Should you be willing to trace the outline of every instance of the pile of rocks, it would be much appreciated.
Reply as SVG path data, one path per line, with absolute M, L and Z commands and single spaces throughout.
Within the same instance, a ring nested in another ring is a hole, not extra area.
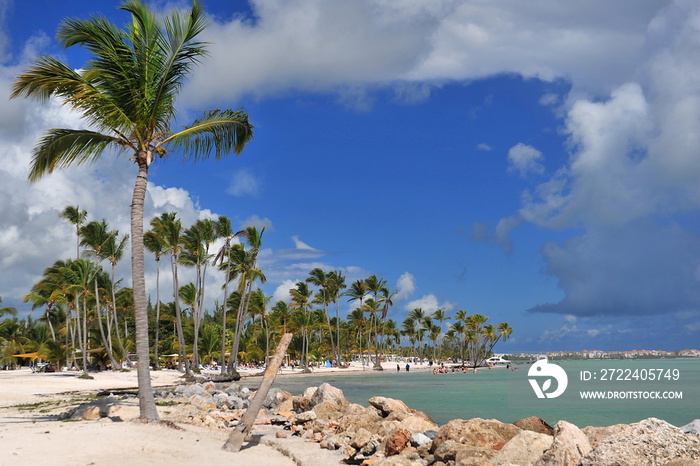
M 293 397 L 280 405 L 279 414 L 288 416 L 288 427 L 294 434 L 319 443 L 322 448 L 346 450 L 346 462 L 379 466 L 420 465 L 563 465 L 637 464 L 678 466 L 695 465 L 700 466 L 700 436 L 692 430 L 698 423 L 691 423 L 682 430 L 659 419 L 651 418 L 634 424 L 605 427 L 588 427 L 581 429 L 567 421 L 560 421 L 553 427 L 535 417 L 523 419 L 512 424 L 486 419 L 453 420 L 439 427 L 424 413 L 410 409 L 402 401 L 381 397 L 370 398 L 368 407 L 348 403 L 338 389 L 325 384 L 317 388 L 310 388 L 301 396 Z
M 409 408 L 402 401 L 383 397 L 372 397 L 367 407 L 348 402 L 340 389 L 327 384 L 308 389 L 298 397 L 273 387 L 268 394 L 256 424 L 278 424 L 276 441 L 284 443 L 286 437 L 294 437 L 317 443 L 320 448 L 341 452 L 346 463 L 381 466 L 427 465 L 442 466 L 483 465 L 637 465 L 700 466 L 700 420 L 694 421 L 680 429 L 656 418 L 651 418 L 632 424 L 621 424 L 605 427 L 586 427 L 582 429 L 566 421 L 560 421 L 552 427 L 537 417 L 526 418 L 511 424 L 492 419 L 453 420 L 440 427 L 425 414 Z M 235 384 L 207 382 L 179 386 L 174 389 L 157 392 L 157 402 L 161 405 L 178 405 L 169 420 L 189 423 L 215 429 L 230 430 L 243 415 L 255 392 Z M 101 417 L 115 415 L 114 403 L 106 402 L 99 409 Z M 86 411 L 96 414 L 94 406 L 91 410 L 77 409 L 70 415 L 85 417 Z

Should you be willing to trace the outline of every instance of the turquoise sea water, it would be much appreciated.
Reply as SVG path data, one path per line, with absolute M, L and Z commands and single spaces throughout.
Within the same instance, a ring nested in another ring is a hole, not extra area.
M 528 365 L 518 365 L 518 372 L 500 368 L 491 370 L 481 369 L 477 374 L 451 373 L 434 375 L 428 371 L 413 371 L 355 372 L 338 375 L 331 373 L 277 378 L 275 386 L 299 395 L 307 386 L 316 386 L 326 382 L 341 389 L 349 401 L 367 406 L 370 396 L 383 396 L 402 400 L 411 408 L 425 412 L 441 425 L 452 419 L 494 418 L 507 423 L 530 416 L 540 417 L 552 425 L 560 420 L 566 420 L 581 427 L 589 425 L 597 426 L 636 422 L 649 417 L 657 417 L 680 427 L 700 417 L 700 360 L 667 359 L 663 360 L 630 360 L 554 361 L 568 374 L 568 386 L 564 394 L 555 399 L 538 399 L 528 381 Z M 580 391 L 623 392 L 624 399 L 581 399 Z M 669 392 L 682 392 L 682 399 L 645 399 L 641 392 Z M 243 384 L 253 388 L 257 387 L 258 381 L 246 380 Z M 651 378 L 652 371 L 656 380 L 641 380 Z

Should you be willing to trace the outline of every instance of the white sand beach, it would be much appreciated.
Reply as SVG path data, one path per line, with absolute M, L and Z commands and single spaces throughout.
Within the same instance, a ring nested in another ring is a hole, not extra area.
M 80 372 L 34 373 L 27 368 L 17 370 L 0 371 L 0 446 L 0 465 L 6 466 L 49 465 L 53 466 L 145 464 L 154 465 L 186 465 L 211 461 L 244 464 L 254 463 L 258 466 L 293 465 L 294 461 L 272 447 L 262 444 L 248 443 L 238 454 L 220 450 L 229 435 L 225 432 L 179 423 L 180 430 L 162 425 L 142 424 L 135 420 L 138 416 L 138 407 L 135 399 L 120 407 L 119 416 L 123 422 L 116 422 L 105 418 L 87 421 L 57 421 L 55 416 L 82 398 L 110 389 L 137 389 L 136 371 L 91 373 L 93 380 L 78 379 Z M 151 371 L 153 388 L 181 384 L 183 375 L 175 370 Z M 321 368 L 314 369 L 313 374 L 327 372 L 349 373 L 364 370 L 359 363 L 347 369 Z M 158 407 L 162 419 L 168 419 L 173 407 Z M 300 370 L 283 369 L 282 376 L 302 375 Z M 396 363 L 385 363 L 385 370 L 396 370 Z M 428 366 L 412 366 L 411 370 L 422 370 Z M 261 371 L 244 371 L 244 376 Z

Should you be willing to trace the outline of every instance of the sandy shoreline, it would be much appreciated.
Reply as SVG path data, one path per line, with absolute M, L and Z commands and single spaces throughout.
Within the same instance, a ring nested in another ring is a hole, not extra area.
M 124 463 L 158 465 L 189 465 L 204 461 L 255 462 L 256 466 L 284 466 L 296 464 L 274 448 L 263 444 L 247 444 L 239 454 L 221 451 L 228 433 L 179 423 L 183 431 L 159 425 L 146 425 L 134 421 L 138 416 L 138 406 L 136 400 L 125 402 L 120 415 L 124 422 L 114 422 L 108 419 L 90 421 L 62 422 L 55 420 L 56 414 L 68 408 L 71 401 L 106 390 L 137 388 L 137 371 L 91 373 L 93 380 L 78 379 L 80 372 L 34 373 L 25 368 L 17 370 L 0 371 L 0 445 L 0 466 L 48 465 L 115 465 Z M 182 381 L 182 373 L 174 370 L 151 371 L 153 388 L 180 385 Z M 346 369 L 318 368 L 313 370 L 314 375 L 330 372 L 339 373 L 356 373 L 363 370 L 359 364 Z M 282 376 L 303 376 L 299 370 L 283 369 Z M 161 417 L 166 419 L 173 408 L 158 407 Z M 244 377 L 259 374 L 259 370 L 242 371 Z M 396 363 L 386 363 L 385 370 L 396 370 Z M 269 432 L 269 426 L 257 430 L 258 434 Z M 426 365 L 415 367 L 410 370 L 427 370 Z M 21 406 L 38 404 L 42 406 Z
M 137 377 L 136 370 L 121 372 L 104 371 L 89 373 L 94 379 L 79 379 L 80 372 L 33 373 L 27 367 L 18 370 L 0 371 L 0 407 L 29 403 L 85 393 L 102 391 L 112 389 L 137 389 Z M 153 388 L 171 386 L 183 383 L 182 373 L 176 370 L 151 371 L 151 379 Z M 354 364 L 345 369 L 331 368 L 314 368 L 310 375 L 353 373 L 362 372 L 364 368 L 359 364 Z M 242 377 L 247 378 L 257 379 L 262 370 L 258 369 L 245 369 L 240 371 Z M 286 367 L 278 375 L 282 377 L 297 376 L 305 376 L 299 369 L 292 370 Z M 385 371 L 396 371 L 396 363 L 383 363 Z M 411 365 L 411 371 L 428 370 L 428 365 Z M 218 371 L 204 370 L 203 375 L 216 375 Z M 366 371 L 371 372 L 371 367 L 364 366 Z

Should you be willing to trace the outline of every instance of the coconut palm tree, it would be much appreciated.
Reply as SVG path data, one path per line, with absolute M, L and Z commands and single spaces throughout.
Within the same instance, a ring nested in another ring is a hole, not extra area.
M 222 376 L 227 372 L 228 366 L 225 362 L 227 321 L 228 297 L 228 287 L 231 277 L 231 263 L 230 259 L 231 242 L 235 235 L 234 235 L 230 219 L 225 216 L 219 216 L 216 226 L 216 232 L 218 237 L 224 239 L 224 244 L 217 253 L 214 259 L 214 265 L 219 264 L 222 266 L 225 276 L 223 288 L 224 292 L 224 296 L 222 308 L 222 326 L 221 349 L 221 364 L 220 368 Z M 223 266 L 224 259 L 227 265 Z
M 59 271 L 65 284 L 66 292 L 71 294 L 75 302 L 78 323 L 80 347 L 84 373 L 88 372 L 88 358 L 87 354 L 88 344 L 88 297 L 94 299 L 92 286 L 97 276 L 101 271 L 90 261 L 83 259 L 75 259 L 77 260 L 67 262 Z M 83 315 L 81 317 L 81 307 Z M 82 322 L 82 328 L 79 326 Z
M 490 353 L 499 340 L 503 339 L 504 342 L 508 340 L 513 331 L 512 327 L 506 322 L 502 322 L 497 325 L 497 330 L 495 329 L 493 330 L 498 332 L 497 336 L 491 338 L 490 345 L 486 353 Z
M 396 291 L 391 291 L 388 287 L 384 286 L 379 291 L 380 298 L 378 303 L 380 307 L 381 311 L 381 330 L 382 338 L 384 345 L 382 346 L 386 346 L 386 337 L 392 333 L 388 332 L 387 325 L 387 317 L 389 309 L 393 304 L 393 298 L 396 294 Z
M 58 260 L 51 266 L 45 269 L 43 273 L 43 278 L 33 286 L 32 291 L 29 295 L 24 298 L 34 303 L 37 298 L 43 300 L 45 295 L 47 307 L 51 303 L 52 310 L 56 306 L 67 306 L 68 308 L 65 314 L 65 344 L 68 348 L 70 338 L 70 347 L 75 348 L 75 343 L 77 326 L 75 300 L 69 289 L 62 270 L 69 264 L 66 261 Z M 77 364 L 74 352 L 70 352 L 66 360 L 66 366 L 72 357 L 75 366 Z
M 459 352 L 460 358 L 462 362 L 462 366 L 464 366 L 464 337 L 465 327 L 463 321 L 457 320 L 450 325 L 450 329 L 448 331 L 454 335 L 458 345 L 459 345 Z
M 363 343 L 364 336 L 367 328 L 367 321 L 365 318 L 364 313 L 361 307 L 353 309 L 348 317 L 350 328 L 357 339 L 361 361 L 364 370 L 365 363 Z
M 141 362 L 138 366 L 140 418 L 144 420 L 159 420 L 149 374 L 148 320 L 144 270 L 143 211 L 150 164 L 170 152 L 181 153 L 193 160 L 207 158 L 213 151 L 217 159 L 231 152 L 240 153 L 252 136 L 252 128 L 245 113 L 240 110 L 214 110 L 206 112 L 183 130 L 173 131 L 170 126 L 175 113 L 175 101 L 184 81 L 206 52 L 205 44 L 196 38 L 207 27 L 201 6 L 195 0 L 189 12 L 175 11 L 161 19 L 140 0 L 127 0 L 119 7 L 132 15 L 132 21 L 122 30 L 103 17 L 65 20 L 58 29 L 57 37 L 64 47 L 84 46 L 94 57 L 81 67 L 69 66 L 50 56 L 39 57 L 28 70 L 17 78 L 13 87 L 12 97 L 28 96 L 42 100 L 57 96 L 66 105 L 82 114 L 90 125 L 89 129 L 53 129 L 48 131 L 34 149 L 29 176 L 30 181 L 36 181 L 53 170 L 91 161 L 103 154 L 108 148 L 131 152 L 133 163 L 138 167 L 131 207 L 132 273 L 136 319 L 137 353 Z
M 59 214 L 60 217 L 66 220 L 71 224 L 75 226 L 76 230 L 76 258 L 80 258 L 80 236 L 79 231 L 87 217 L 87 210 L 80 210 L 79 206 L 66 206 Z
M 179 288 L 178 295 L 184 305 L 189 306 L 194 322 L 199 312 L 197 308 L 199 301 L 197 295 L 197 288 L 194 283 L 190 282 Z M 193 356 L 192 360 L 192 364 L 195 368 L 196 371 L 199 364 L 197 347 L 198 341 L 196 334 L 199 330 L 198 326 L 194 326 L 194 334 L 192 339 L 193 343 L 192 352 Z
M 111 333 L 112 325 L 114 325 L 115 332 L 120 349 L 129 367 L 132 367 L 132 363 L 124 346 L 119 329 L 119 324 L 117 316 L 116 290 L 117 284 L 115 273 L 117 263 L 121 260 L 129 238 L 129 234 L 120 235 L 118 230 L 113 230 L 103 248 L 103 255 L 110 264 L 110 272 L 111 284 L 110 288 L 111 294 L 111 306 L 108 307 L 111 311 L 107 321 L 108 338 L 111 343 Z
M 426 316 L 425 311 L 421 308 L 415 308 L 410 311 L 408 317 L 414 321 L 416 326 L 415 329 L 415 335 L 418 346 L 420 357 L 421 364 L 423 361 L 424 350 L 423 345 L 423 341 L 425 334 L 425 322 Z
M 144 235 L 144 246 L 150 253 L 154 254 L 156 266 L 156 310 L 154 348 L 154 368 L 158 368 L 159 364 L 159 353 L 158 349 L 160 333 L 160 316 L 161 310 L 160 287 L 160 262 L 162 255 L 167 253 L 167 245 L 163 239 L 153 230 L 149 230 Z
M 200 353 L 202 357 L 202 362 L 205 364 L 210 364 L 215 357 L 220 343 L 219 336 L 220 334 L 219 329 L 219 325 L 214 323 L 203 323 L 201 328 Z
M 100 267 L 100 262 L 106 258 L 105 252 L 109 241 L 116 232 L 110 231 L 109 226 L 104 218 L 101 222 L 95 221 L 90 222 L 80 228 L 79 232 L 80 240 L 80 245 L 84 247 L 84 254 L 88 257 L 92 258 L 96 268 Z M 101 310 L 102 306 L 96 305 L 97 320 L 99 328 L 100 334 L 103 338 L 106 353 L 111 363 L 113 370 L 117 370 L 119 366 L 113 354 L 111 334 L 111 315 L 106 315 L 107 333 L 106 337 L 103 328 Z M 95 283 L 95 299 L 96 303 L 100 304 L 100 297 L 96 281 Z M 97 275 L 95 275 L 95 280 L 97 279 Z
M 39 348 L 40 353 L 46 356 L 47 361 L 55 364 L 60 372 L 62 365 L 66 360 L 68 349 L 67 347 L 54 339 L 51 339 L 42 344 Z
M 203 278 L 203 267 L 206 260 L 206 253 L 204 247 L 204 241 L 199 226 L 196 224 L 183 231 L 182 239 L 183 249 L 180 259 L 180 263 L 189 267 L 195 267 L 196 273 L 196 281 L 192 284 L 193 290 L 192 316 L 194 328 L 193 349 L 193 361 L 196 368 L 199 364 L 198 344 L 199 336 L 199 329 L 202 309 L 200 308 Z
M 437 309 L 431 315 L 432 319 L 437 321 L 439 326 L 439 332 L 438 336 L 437 345 L 441 347 L 442 345 L 441 341 L 441 337 L 443 334 L 443 325 L 445 321 L 450 320 L 445 311 L 441 309 Z
M 174 304 L 175 308 L 177 337 L 179 360 L 178 365 L 180 370 L 184 370 L 186 373 L 190 373 L 189 362 L 187 355 L 183 327 L 179 293 L 178 265 L 183 248 L 181 220 L 177 218 L 177 214 L 173 212 L 167 212 L 151 220 L 150 224 L 152 228 L 160 237 L 164 241 L 171 259 L 171 266 Z
M 286 333 L 288 329 L 289 323 L 291 317 L 292 311 L 285 301 L 278 301 L 272 308 L 272 314 L 275 318 L 281 330 L 282 335 Z
M 328 272 L 328 297 L 330 302 L 334 304 L 336 316 L 336 342 L 339 355 L 341 351 L 340 328 L 340 317 L 338 301 L 343 289 L 346 288 L 345 278 L 340 270 Z M 338 358 L 338 364 L 340 364 L 340 360 Z
M 335 358 L 336 364 L 340 364 L 340 355 L 333 337 L 333 331 L 330 320 L 329 311 L 329 306 L 333 299 L 332 292 L 331 275 L 326 273 L 320 268 L 315 268 L 311 270 L 310 275 L 306 280 L 308 282 L 319 287 L 319 289 L 314 298 L 314 303 L 322 305 L 329 333 L 332 351 Z
M 204 308 L 204 302 L 206 285 L 206 276 L 210 260 L 212 257 L 210 254 L 210 249 L 212 245 L 218 238 L 217 231 L 217 225 L 215 221 L 205 218 L 197 221 L 194 226 L 198 230 L 200 239 L 203 247 L 203 254 L 200 260 L 201 274 L 198 285 L 199 289 L 198 295 L 199 299 L 198 308 L 203 311 Z
M 311 325 L 311 320 L 309 310 L 311 306 L 311 299 L 313 292 L 309 288 L 307 283 L 303 281 L 298 281 L 293 289 L 289 290 L 291 298 L 290 307 L 298 311 L 293 314 L 293 320 L 296 324 L 296 327 L 301 330 L 304 344 L 303 361 L 302 363 L 307 371 L 308 369 L 308 354 L 309 336 L 308 332 Z
M 265 352 L 265 362 L 267 363 L 269 359 L 270 347 L 270 340 L 271 332 L 269 327 L 267 307 L 271 297 L 266 296 L 264 292 L 261 288 L 258 288 L 250 294 L 250 313 L 253 318 L 253 322 L 257 322 L 255 318 L 259 316 L 260 323 L 259 327 L 262 331 L 262 335 L 264 340 Z
M 32 302 L 32 310 L 42 307 L 44 307 L 44 316 L 54 341 L 56 337 L 52 321 L 52 314 L 56 303 L 51 298 L 52 291 L 56 288 L 43 280 L 42 280 L 33 285 L 30 293 L 24 296 L 23 302 Z M 0 318 L 3 315 L 1 307 L 0 309 Z
M 416 319 L 408 317 L 402 322 L 401 329 L 401 334 L 408 338 L 409 343 L 411 347 L 411 354 L 414 358 L 416 355 L 415 348 L 417 332 L 416 323 Z
M 367 293 L 367 291 L 362 280 L 357 280 L 350 285 L 350 287 L 341 295 L 349 297 L 348 303 L 354 301 L 359 301 L 359 306 L 360 312 L 364 312 L 362 310 L 364 303 L 364 299 Z
M 372 298 L 366 298 L 362 307 L 363 312 L 369 314 L 369 318 L 368 320 L 370 333 L 369 337 L 372 341 L 374 345 L 374 355 L 375 353 L 373 369 L 376 370 L 381 370 L 381 365 L 379 361 L 379 340 L 377 334 L 379 316 L 377 315 L 381 312 L 379 303 Z
M 483 331 L 484 325 L 489 318 L 481 314 L 474 314 L 466 317 L 466 325 L 469 331 L 464 334 L 468 337 L 467 340 L 469 357 L 473 364 L 473 367 L 477 367 L 483 357 L 483 344 L 484 336 Z
M 237 362 L 236 360 L 240 343 L 240 339 L 244 329 L 244 324 L 247 318 L 251 292 L 253 283 L 259 279 L 263 284 L 267 278 L 257 266 L 257 256 L 261 246 L 262 236 L 265 229 L 258 231 L 256 227 L 249 227 L 238 233 L 245 238 L 250 247 L 246 249 L 240 244 L 234 245 L 229 252 L 228 261 L 232 261 L 229 269 L 229 264 L 219 266 L 231 271 L 230 279 L 238 278 L 239 282 L 237 291 L 240 297 L 237 308 L 236 325 L 229 369 L 233 371 Z
M 12 356 L 13 354 L 24 353 L 32 346 L 32 341 L 27 335 L 27 326 L 16 318 L 7 319 L 0 323 L 0 364 L 16 363 L 16 359 Z

